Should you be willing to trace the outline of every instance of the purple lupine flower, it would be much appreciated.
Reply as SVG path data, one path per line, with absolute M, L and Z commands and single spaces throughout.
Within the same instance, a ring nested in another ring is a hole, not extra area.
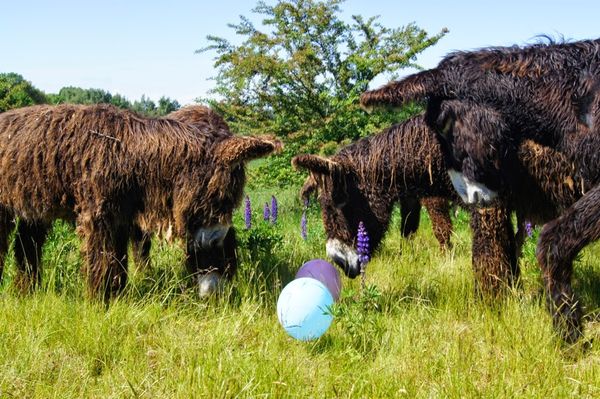
M 526 221 L 525 224 L 525 229 L 528 236 L 528 237 L 532 237 L 533 233 L 533 229 L 532 224 L 530 221 Z
M 264 204 L 263 213 L 263 217 L 264 221 L 269 221 L 270 219 L 271 214 L 268 203 L 266 203 Z
M 369 239 L 367 231 L 364 226 L 363 222 L 360 220 L 357 235 L 357 249 L 360 266 L 361 282 L 361 287 L 364 289 L 366 286 L 366 264 L 370 261 L 369 250 Z
M 364 226 L 362 220 L 359 224 L 357 236 L 357 249 L 360 265 L 361 263 L 361 268 L 365 266 L 369 261 L 370 259 L 369 248 L 369 239 L 367 231 Z
M 271 203 L 271 220 L 274 225 L 277 221 L 278 211 L 278 205 L 276 197 L 273 195 L 272 194 Z
M 306 209 L 304 209 L 301 220 L 301 235 L 304 241 L 305 240 L 306 242 L 307 238 L 307 220 Z
M 245 200 L 245 210 L 244 217 L 245 221 L 246 229 L 250 229 L 252 225 L 251 218 L 251 204 L 250 199 L 248 195 L 246 195 Z

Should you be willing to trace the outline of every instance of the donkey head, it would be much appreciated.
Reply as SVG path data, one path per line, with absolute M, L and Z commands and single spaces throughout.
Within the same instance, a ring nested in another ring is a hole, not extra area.
M 276 141 L 262 138 L 230 135 L 212 146 L 211 150 L 212 154 L 205 154 L 200 165 L 191 165 L 176 184 L 174 211 L 176 232 L 187 237 L 188 245 L 206 249 L 217 246 L 221 246 L 231 224 L 233 211 L 241 203 L 245 181 L 245 164 L 250 160 L 266 156 L 274 151 L 280 145 Z
M 450 178 L 454 187 L 465 203 L 483 206 L 490 204 L 506 189 L 510 173 L 513 169 L 516 150 L 512 152 L 512 145 L 508 127 L 499 113 L 491 109 L 465 101 L 452 100 L 444 101 L 430 100 L 427 107 L 426 121 L 435 132 L 439 138 Z
M 356 238 L 359 222 L 363 222 L 369 234 L 371 248 L 376 249 L 380 242 L 389 220 L 382 216 L 382 207 L 386 207 L 379 202 L 377 196 L 367 187 L 363 183 L 352 167 L 334 159 L 329 159 L 313 155 L 301 155 L 294 158 L 292 162 L 295 167 L 308 170 L 310 174 L 305 183 L 300 194 L 304 200 L 313 192 L 318 192 L 318 197 L 322 210 L 322 217 L 327 237 L 326 250 L 329 257 L 340 266 L 348 277 L 354 278 L 360 274 L 360 266 L 358 254 L 356 248 Z

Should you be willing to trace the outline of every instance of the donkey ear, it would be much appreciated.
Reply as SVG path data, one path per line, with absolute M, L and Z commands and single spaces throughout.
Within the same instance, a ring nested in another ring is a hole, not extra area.
M 275 139 L 246 136 L 232 136 L 219 144 L 216 151 L 216 156 L 219 162 L 229 166 L 235 166 L 244 162 L 263 157 L 280 150 L 282 146 L 281 142 Z
M 315 155 L 305 154 L 303 155 L 298 155 L 292 159 L 292 164 L 296 169 L 300 168 L 305 169 L 312 172 L 325 175 L 326 174 L 330 174 L 334 171 L 340 168 L 339 163 L 326 158 Z

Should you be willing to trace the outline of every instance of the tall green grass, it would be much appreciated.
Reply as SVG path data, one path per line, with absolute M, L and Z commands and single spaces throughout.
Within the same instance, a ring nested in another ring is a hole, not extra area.
M 483 303 L 475 297 L 470 262 L 470 234 L 466 214 L 458 212 L 452 250 L 440 253 L 425 212 L 420 230 L 412 240 L 400 238 L 397 213 L 382 247 L 367 268 L 367 290 L 361 291 L 360 282 L 343 279 L 343 296 L 332 312 L 337 316 L 328 332 L 317 341 L 306 343 L 293 341 L 278 324 L 275 309 L 278 294 L 305 260 L 324 256 L 324 234 L 318 207 L 309 208 L 309 234 L 307 242 L 300 237 L 301 204 L 295 191 L 278 192 L 280 218 L 275 226 L 262 221 L 262 207 L 273 193 L 267 190 L 249 192 L 254 208 L 255 244 L 249 248 L 241 209 L 234 216 L 241 240 L 239 273 L 217 298 L 201 301 L 183 271 L 183 252 L 178 246 L 154 242 L 150 267 L 140 271 L 131 263 L 131 276 L 126 292 L 107 307 L 84 299 L 84 283 L 80 273 L 79 241 L 67 224 L 57 223 L 45 248 L 43 286 L 33 295 L 21 296 L 11 288 L 15 260 L 9 255 L 0 294 L 0 397 L 76 398 L 81 397 L 224 397 L 340 397 L 344 398 L 419 397 L 600 397 L 600 351 L 593 339 L 599 340 L 600 278 L 599 245 L 589 246 L 576 261 L 575 286 L 587 310 L 585 340 L 572 347 L 561 344 L 551 327 L 550 318 L 545 310 L 541 283 L 534 256 L 535 237 L 527 242 L 521 262 L 523 277 L 520 286 L 498 303 Z

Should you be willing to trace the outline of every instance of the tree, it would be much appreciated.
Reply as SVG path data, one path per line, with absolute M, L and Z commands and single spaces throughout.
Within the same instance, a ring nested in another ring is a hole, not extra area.
M 289 159 L 295 152 L 320 152 L 326 154 L 336 149 L 338 145 L 369 134 L 417 111 L 414 106 L 403 113 L 380 113 L 368 117 L 359 107 L 359 97 L 373 79 L 382 74 L 393 74 L 406 67 L 418 67 L 415 63 L 416 55 L 436 43 L 448 30 L 443 30 L 432 36 L 412 23 L 400 28 L 387 28 L 377 22 L 377 17 L 352 16 L 351 22 L 346 22 L 340 17 L 342 0 L 279 0 L 274 6 L 260 0 L 252 12 L 261 16 L 263 29 L 256 28 L 249 18 L 242 16 L 239 23 L 229 25 L 243 40 L 238 46 L 221 37 L 208 36 L 209 45 L 196 52 L 216 51 L 215 66 L 218 71 L 215 89 L 210 93 L 217 96 L 207 101 L 226 117 L 234 130 L 245 133 L 266 133 L 275 134 L 286 142 L 284 154 L 269 161 L 284 169 L 268 166 L 270 180 L 275 170 L 282 175 L 276 177 L 283 183 L 294 177 L 289 168 Z
M 159 99 L 158 106 L 150 99 L 144 95 L 142 95 L 141 99 L 133 103 L 132 109 L 137 112 L 150 116 L 163 116 L 167 114 L 180 108 L 180 104 L 176 101 L 164 96 Z
M 70 86 L 61 88 L 58 94 L 48 94 L 51 103 L 56 104 L 96 104 L 105 103 L 114 105 L 121 108 L 131 108 L 132 106 L 130 102 L 124 97 L 118 94 L 112 95 L 111 93 L 101 89 L 86 89 Z
M 58 94 L 52 94 L 48 95 L 51 103 L 56 104 L 66 103 L 75 104 L 98 104 L 102 103 L 111 104 L 121 108 L 130 109 L 142 114 L 149 116 L 163 116 L 171 112 L 180 108 L 180 104 L 176 101 L 164 96 L 160 98 L 158 106 L 150 99 L 143 94 L 140 100 L 136 100 L 133 104 L 123 96 L 119 94 L 113 94 L 101 89 L 85 89 L 77 87 L 62 87 Z
M 10 109 L 39 104 L 46 103 L 47 101 L 46 95 L 41 91 L 33 86 L 30 82 L 26 81 L 21 75 L 14 73 L 0 73 L 0 113 Z
M 180 108 L 180 104 L 176 100 L 172 100 L 169 98 L 164 96 L 160 98 L 158 102 L 158 106 L 156 110 L 157 116 L 162 116 L 170 113 Z
M 132 106 L 132 110 L 147 115 L 154 115 L 156 111 L 156 104 L 150 99 L 144 95 L 142 95 L 141 99 L 134 102 Z

